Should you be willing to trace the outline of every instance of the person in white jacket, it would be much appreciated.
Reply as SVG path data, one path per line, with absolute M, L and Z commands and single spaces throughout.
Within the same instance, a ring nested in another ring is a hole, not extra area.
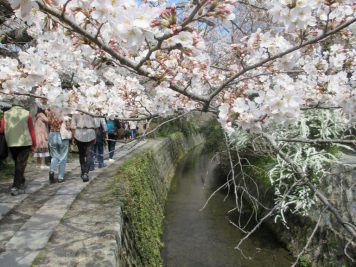
M 130 139 L 135 139 L 137 135 L 137 121 L 129 121 L 130 133 Z

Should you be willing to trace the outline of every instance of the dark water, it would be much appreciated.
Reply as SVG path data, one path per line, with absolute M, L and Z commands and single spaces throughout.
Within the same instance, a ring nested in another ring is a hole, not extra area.
M 227 211 L 234 207 L 234 201 L 232 197 L 224 202 L 225 192 L 217 193 L 203 211 L 199 211 L 210 195 L 219 185 L 216 184 L 216 178 L 218 174 L 214 171 L 216 164 L 212 163 L 209 156 L 201 154 L 202 147 L 196 147 L 180 164 L 177 169 L 168 198 L 163 237 L 164 247 L 162 251 L 164 266 L 169 267 L 278 267 L 291 266 L 293 260 L 286 250 L 281 247 L 270 232 L 263 228 L 256 234 L 246 241 L 242 247 L 245 255 L 252 258 L 251 260 L 243 258 L 240 252 L 234 248 L 244 235 L 228 222 L 226 215 Z M 208 171 L 209 175 L 204 179 L 202 174 Z

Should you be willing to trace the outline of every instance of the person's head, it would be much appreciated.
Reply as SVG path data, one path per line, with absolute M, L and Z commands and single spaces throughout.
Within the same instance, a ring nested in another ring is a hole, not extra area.
M 39 107 L 37 111 L 37 114 L 44 113 L 45 113 L 45 110 Z

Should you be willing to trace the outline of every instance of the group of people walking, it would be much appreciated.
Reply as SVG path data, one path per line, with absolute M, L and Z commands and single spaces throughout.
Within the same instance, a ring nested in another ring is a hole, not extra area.
M 25 190 L 25 179 L 24 174 L 28 159 L 32 150 L 34 156 L 40 169 L 47 169 L 46 160 L 50 155 L 49 178 L 49 183 L 63 182 L 65 178 L 65 170 L 69 151 L 70 143 L 77 146 L 79 155 L 79 159 L 81 170 L 81 179 L 85 182 L 89 181 L 89 172 L 95 169 L 96 161 L 99 169 L 105 167 L 104 160 L 104 145 L 107 141 L 109 153 L 109 162 L 113 162 L 116 142 L 119 137 L 130 138 L 136 138 L 137 134 L 137 126 L 136 122 L 131 125 L 127 123 L 123 123 L 118 120 L 114 119 L 97 118 L 84 113 L 73 114 L 71 118 L 67 116 L 61 116 L 60 113 L 50 109 L 43 110 L 39 109 L 33 122 L 31 113 L 21 105 L 14 105 L 9 110 L 5 111 L 1 119 L 0 134 L 4 134 L 8 146 L 15 163 L 15 168 L 14 181 L 11 190 L 11 195 L 17 195 Z

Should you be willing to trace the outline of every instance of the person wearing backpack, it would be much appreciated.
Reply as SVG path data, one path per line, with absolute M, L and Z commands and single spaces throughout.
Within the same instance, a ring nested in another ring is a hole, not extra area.
M 107 121 L 108 139 L 109 160 L 109 162 L 114 162 L 113 156 L 114 156 L 116 141 L 118 138 L 118 131 L 120 127 L 120 124 L 118 120 L 111 118 L 110 117 Z

